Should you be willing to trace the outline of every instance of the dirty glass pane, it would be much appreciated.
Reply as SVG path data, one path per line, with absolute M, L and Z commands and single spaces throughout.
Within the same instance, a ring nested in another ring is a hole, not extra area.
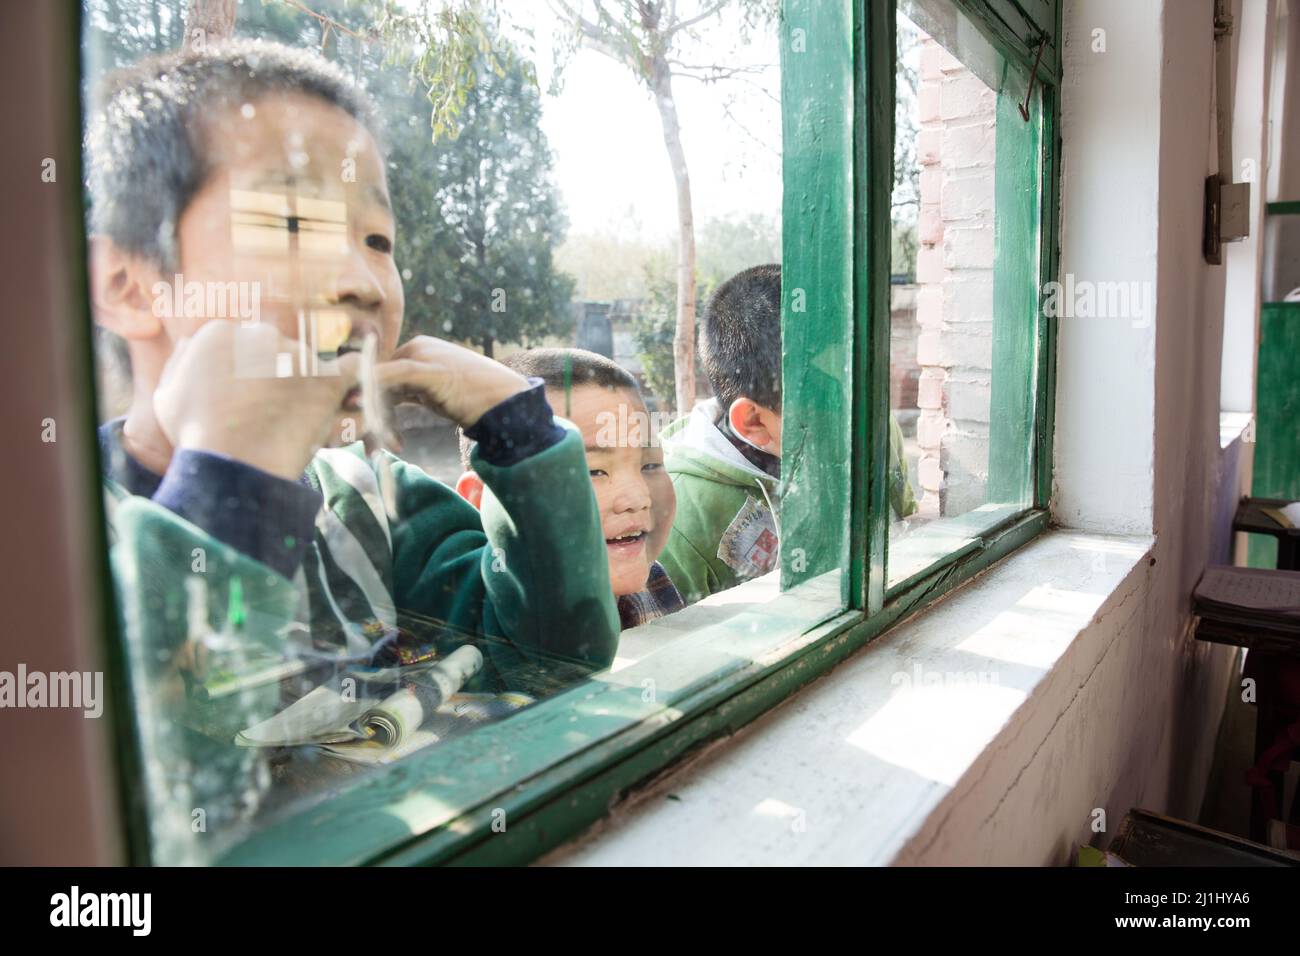
M 613 690 L 562 739 L 567 745 L 670 708 L 687 694 L 767 653 L 762 627 L 734 627 L 722 642 L 672 617 L 688 603 L 715 604 L 700 620 L 720 624 L 758 602 L 778 602 L 776 492 L 780 474 L 781 90 L 775 5 L 672 4 L 647 24 L 669 46 L 661 63 L 618 54 L 626 38 L 610 25 L 610 43 L 583 43 L 593 4 L 410 2 L 403 18 L 384 18 L 385 2 L 84 0 L 87 220 L 103 466 L 115 589 L 127 653 L 154 860 L 171 863 L 212 861 L 258 829 L 398 762 L 483 731 L 527 724 L 547 700 L 587 681 Z M 747 339 L 699 347 L 695 375 L 676 375 L 673 339 L 739 273 L 726 309 Z M 467 764 L 448 773 L 420 805 L 455 808 L 469 801 Z M 498 747 L 493 765 L 540 773 L 555 746 Z M 743 605 L 720 592 L 762 578 Z M 808 608 L 796 601 L 767 620 L 799 621 Z M 187 9 L 218 14 L 187 25 Z
M 898 10 L 894 176 L 892 215 L 888 586 L 895 587 L 949 556 L 976 546 L 980 534 L 1020 511 L 1031 500 L 1033 381 L 1039 224 L 1040 109 L 1035 91 L 1028 122 L 1019 113 L 1028 91 L 1028 73 L 1001 56 L 950 0 L 904 0 Z

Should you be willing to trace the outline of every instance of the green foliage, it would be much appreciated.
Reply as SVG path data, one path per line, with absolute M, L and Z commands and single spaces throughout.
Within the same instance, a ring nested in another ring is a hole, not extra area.
M 901 224 L 896 222 L 891 225 L 891 271 L 892 275 L 905 277 L 908 282 L 915 282 L 916 261 L 919 244 L 918 232 L 915 225 Z
M 496 0 L 362 0 L 361 7 L 368 22 L 368 35 L 382 41 L 386 63 L 406 65 L 412 79 L 425 89 L 431 114 L 432 135 L 435 140 L 445 136 L 454 138 L 460 134 L 462 117 L 471 104 L 474 90 L 490 75 L 502 80 L 514 72 L 536 88 L 536 77 L 532 64 L 520 58 L 512 47 L 499 42 Z
M 631 321 L 633 335 L 646 384 L 658 400 L 660 408 L 672 407 L 675 394 L 675 361 L 673 347 L 676 323 L 676 283 L 675 254 L 658 253 L 643 266 L 646 295 Z M 697 285 L 697 310 L 701 308 L 699 283 Z
M 781 229 L 775 218 L 757 212 L 742 216 L 708 219 L 701 225 L 697 238 L 697 273 L 701 281 L 708 282 L 715 286 L 741 270 L 757 265 L 781 262 Z
M 560 268 L 576 277 L 576 297 L 589 301 L 636 300 L 646 296 L 644 266 L 654 256 L 672 248 L 670 243 L 642 237 L 634 223 L 624 230 L 619 223 L 599 230 L 569 234 L 555 255 Z
M 642 268 L 644 287 L 643 303 L 632 319 L 633 336 L 647 383 L 663 405 L 671 406 L 675 392 L 673 345 L 677 296 L 675 247 L 668 245 L 650 255 Z M 780 229 L 773 219 L 757 214 L 743 217 L 707 220 L 699 230 L 696 279 L 696 314 L 702 319 L 705 304 L 717 286 L 734 274 L 751 266 L 780 261 Z
M 458 137 L 429 142 L 426 110 L 418 110 L 419 93 L 407 92 L 407 103 L 393 114 L 409 118 L 392 130 L 390 146 L 390 186 L 399 216 L 399 236 L 407 298 L 407 329 L 480 343 L 490 355 L 494 342 L 535 339 L 562 332 L 569 321 L 567 307 L 575 283 L 554 265 L 554 248 L 562 239 L 566 224 L 551 177 L 552 156 L 540 128 L 541 107 L 538 91 L 524 70 L 515 65 L 499 76 L 485 61 L 464 100 Z

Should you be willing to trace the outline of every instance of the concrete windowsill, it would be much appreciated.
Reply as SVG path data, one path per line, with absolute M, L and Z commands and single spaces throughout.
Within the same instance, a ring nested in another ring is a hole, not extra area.
M 819 681 L 620 806 L 596 828 L 541 861 L 555 865 L 828 864 L 883 864 L 906 861 L 935 839 L 963 790 L 989 773 L 990 762 L 1038 752 L 1035 736 L 1045 737 L 1055 725 L 1052 709 L 1068 706 L 1069 688 L 1092 673 L 1106 649 L 1078 640 L 1101 616 L 1119 612 L 1144 584 L 1153 538 L 1053 530 L 1044 534 L 939 603 L 890 630 Z M 1009 789 L 1016 785 L 1013 773 L 989 777 Z M 1054 681 L 1064 683 L 1049 694 L 1041 690 Z
M 1248 429 L 1253 422 L 1253 412 L 1238 412 L 1222 411 L 1220 415 L 1220 448 L 1225 449 L 1246 435 Z

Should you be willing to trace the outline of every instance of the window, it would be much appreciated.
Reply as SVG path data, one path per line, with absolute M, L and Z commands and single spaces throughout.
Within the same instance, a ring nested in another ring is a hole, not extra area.
M 984 531 L 1021 512 L 1032 500 L 1034 386 L 1042 176 L 1041 105 L 1033 99 L 1028 121 L 1019 112 L 1029 93 L 1029 71 L 998 53 L 955 4 L 941 0 L 920 0 L 899 5 L 892 252 L 890 377 L 891 449 L 902 446 L 897 472 L 890 475 L 889 587 L 898 587 L 950 553 L 974 544 Z
M 735 4 L 709 19 L 633 24 L 667 42 L 672 81 L 631 72 L 614 6 L 444 4 L 459 14 L 423 31 L 367 21 L 381 4 L 242 4 L 233 32 L 286 47 L 208 44 L 186 32 L 182 4 L 84 0 L 90 254 L 113 574 L 124 648 L 141 860 L 160 862 L 488 862 L 529 858 L 582 829 L 620 793 L 701 742 L 737 728 L 913 609 L 1024 542 L 1045 524 L 1052 342 L 1037 296 L 1053 261 L 1056 5 L 948 2 Z M 746 406 L 706 341 L 697 375 L 674 375 L 673 329 L 734 273 L 779 264 L 781 382 Z M 635 623 L 657 548 L 671 569 L 668 533 L 707 512 L 681 476 L 724 466 L 745 477 L 717 547 L 698 555 L 704 587 L 685 609 L 618 632 L 610 592 Z M 506 402 L 513 422 L 568 418 L 580 433 L 512 432 L 494 414 Z M 611 365 L 545 352 L 574 345 L 605 354 Z M 136 64 L 109 96 L 95 92 L 112 69 Z M 185 41 L 190 59 L 150 65 Z

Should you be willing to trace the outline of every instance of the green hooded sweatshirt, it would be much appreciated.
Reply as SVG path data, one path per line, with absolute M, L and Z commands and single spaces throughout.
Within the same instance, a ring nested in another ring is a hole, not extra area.
M 660 561 L 688 605 L 777 567 L 779 528 L 778 481 L 745 459 L 717 427 L 722 412 L 715 398 L 698 404 L 690 415 L 673 423 L 660 434 L 667 468 L 677 496 L 677 514 Z M 891 414 L 889 475 L 891 507 L 896 517 L 905 517 L 916 511 L 916 501 L 906 471 L 902 432 Z

